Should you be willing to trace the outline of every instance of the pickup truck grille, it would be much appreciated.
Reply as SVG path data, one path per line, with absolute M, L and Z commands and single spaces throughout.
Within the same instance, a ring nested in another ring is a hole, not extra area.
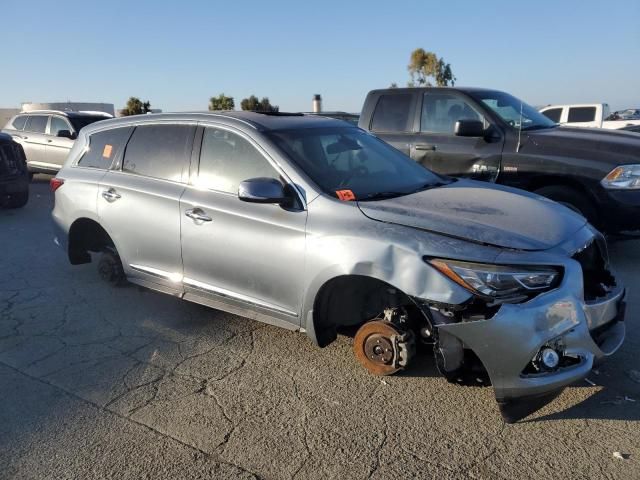
M 615 278 L 606 267 L 605 261 L 597 241 L 594 239 L 587 246 L 574 254 L 572 258 L 580 263 L 583 272 L 584 292 L 585 301 L 590 301 L 607 296 L 616 286 Z

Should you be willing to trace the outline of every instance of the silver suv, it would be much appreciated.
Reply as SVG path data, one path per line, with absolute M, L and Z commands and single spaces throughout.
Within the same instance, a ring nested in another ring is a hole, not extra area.
M 56 173 L 64 163 L 80 130 L 89 124 L 112 117 L 108 113 L 92 112 L 71 112 L 42 110 L 18 114 L 9 121 L 2 131 L 12 136 L 14 140 L 21 144 L 26 156 L 29 173 Z
M 313 116 L 233 112 L 222 114 L 166 114 L 105 121 L 83 129 L 64 167 L 53 180 L 55 242 L 67 252 L 71 264 L 88 263 L 99 253 L 99 274 L 113 285 L 128 281 L 205 305 L 305 333 L 319 346 L 328 345 L 340 333 L 354 333 L 353 346 L 357 359 L 373 374 L 388 375 L 411 366 L 418 343 L 431 344 L 439 371 L 453 383 L 490 381 L 505 420 L 517 421 L 549 400 L 563 387 L 586 376 L 596 362 L 618 350 L 624 339 L 624 286 L 610 273 L 605 239 L 580 216 L 561 205 L 529 193 L 505 187 L 435 175 L 374 136 L 343 121 Z

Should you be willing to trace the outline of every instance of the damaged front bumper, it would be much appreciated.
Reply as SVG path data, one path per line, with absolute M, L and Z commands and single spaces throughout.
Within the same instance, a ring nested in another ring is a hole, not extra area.
M 570 261 L 565 266 L 564 279 L 558 288 L 522 304 L 505 304 L 489 319 L 437 325 L 438 330 L 452 335 L 461 341 L 465 347 L 471 349 L 482 362 L 491 380 L 502 415 L 507 422 L 518 421 L 550 401 L 566 386 L 586 377 L 596 363 L 613 354 L 621 345 L 625 337 L 624 310 L 624 287 L 619 284 L 603 298 L 590 302 L 584 300 L 581 266 L 576 262 Z M 560 361 L 558 367 L 551 369 L 531 369 L 532 362 L 539 357 L 541 349 L 550 346 L 559 350 Z

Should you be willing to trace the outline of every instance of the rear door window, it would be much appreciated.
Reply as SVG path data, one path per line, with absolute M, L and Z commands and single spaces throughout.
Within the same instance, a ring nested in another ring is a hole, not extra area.
M 196 182 L 197 186 L 228 193 L 237 194 L 239 185 L 242 181 L 258 177 L 279 178 L 279 174 L 262 154 L 247 140 L 241 136 L 232 132 L 221 129 L 207 127 L 204 131 L 199 166 L 198 177 Z
M 33 115 L 29 116 L 25 126 L 25 130 L 31 132 L 36 133 L 40 133 L 44 134 L 45 133 L 48 121 L 48 116 L 40 115 Z
M 14 119 L 12 123 L 12 127 L 16 130 L 23 130 L 25 126 L 27 120 L 27 116 L 19 116 Z
M 570 123 L 591 122 L 595 120 L 596 108 L 594 107 L 573 107 L 569 109 L 568 118 L 568 122 Z
M 562 108 L 555 108 L 553 109 L 546 110 L 543 112 L 543 116 L 544 115 L 552 121 L 556 123 L 560 123 L 561 116 L 562 112 Z
M 391 94 L 380 96 L 374 111 L 371 126 L 371 131 L 384 132 L 405 132 L 409 131 L 409 120 L 413 97 L 413 94 Z
M 117 155 L 125 144 L 131 132 L 132 127 L 123 127 L 94 133 L 89 138 L 89 148 L 79 161 L 78 165 L 83 167 L 103 169 L 109 169 Z
M 190 157 L 195 130 L 195 126 L 185 125 L 141 125 L 136 128 L 131 137 L 125 151 L 122 169 L 125 172 L 150 177 L 178 182 L 182 181 L 182 172 Z

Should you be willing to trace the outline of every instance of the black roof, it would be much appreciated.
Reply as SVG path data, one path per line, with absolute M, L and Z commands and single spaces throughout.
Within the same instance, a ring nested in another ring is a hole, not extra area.
M 449 90 L 467 92 L 492 92 L 497 90 L 495 89 L 476 87 L 440 87 L 433 86 L 429 87 L 414 87 L 392 88 L 386 88 L 373 90 L 369 93 L 378 92 L 388 92 L 386 91 L 395 92 L 414 92 L 418 90 L 439 90 L 437 91 L 445 90 Z

